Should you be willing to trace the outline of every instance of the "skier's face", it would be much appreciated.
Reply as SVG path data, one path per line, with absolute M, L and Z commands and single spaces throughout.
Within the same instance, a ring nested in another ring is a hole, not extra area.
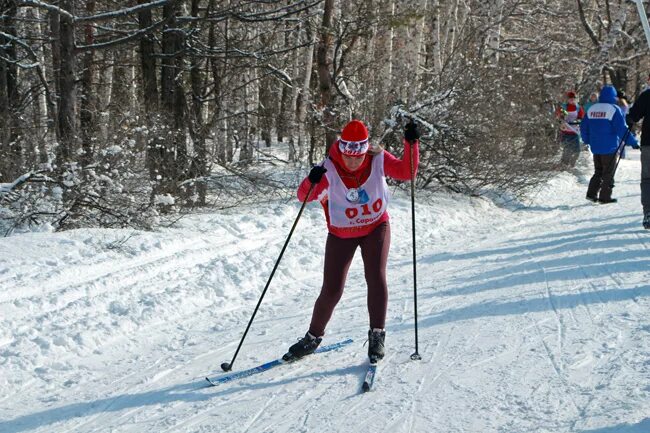
M 352 156 L 342 155 L 342 158 L 346 168 L 350 171 L 354 171 L 358 169 L 360 167 L 363 162 L 365 158 L 365 153 L 364 155 L 356 156 Z

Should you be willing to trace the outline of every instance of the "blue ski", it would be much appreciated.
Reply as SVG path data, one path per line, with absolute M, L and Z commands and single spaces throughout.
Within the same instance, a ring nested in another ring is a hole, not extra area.
M 206 376 L 206 380 L 213 386 L 229 382 L 238 379 L 254 375 L 271 369 L 277 366 L 285 364 L 289 364 L 297 360 L 285 360 L 280 358 L 247 370 L 212 378 Z M 321 353 L 334 350 L 352 343 L 353 339 L 348 339 L 343 341 L 329 345 L 323 346 L 317 349 L 314 353 Z
M 368 367 L 364 381 L 362 387 L 362 391 L 366 392 L 370 391 L 374 382 L 377 370 L 377 361 L 373 362 L 371 361 Z

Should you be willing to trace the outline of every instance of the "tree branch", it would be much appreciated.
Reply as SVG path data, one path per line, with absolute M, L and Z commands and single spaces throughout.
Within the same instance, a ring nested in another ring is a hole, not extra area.
M 600 47 L 600 42 L 594 32 L 592 28 L 587 21 L 581 0 L 576 0 L 577 2 L 580 19 L 586 31 L 592 42 L 596 47 Z
M 77 46 L 74 51 L 78 53 L 90 50 L 100 49 L 104 49 L 108 48 L 125 43 L 138 39 L 143 36 L 148 34 L 163 26 L 170 18 L 168 17 L 158 22 L 147 28 L 139 30 L 127 36 L 109 41 L 90 45 Z
M 76 17 L 75 22 L 85 22 L 89 21 L 94 22 L 109 20 L 113 18 L 122 17 L 163 6 L 175 0 L 158 0 L 149 3 L 136 6 L 115 11 L 107 12 L 91 16 L 83 17 Z

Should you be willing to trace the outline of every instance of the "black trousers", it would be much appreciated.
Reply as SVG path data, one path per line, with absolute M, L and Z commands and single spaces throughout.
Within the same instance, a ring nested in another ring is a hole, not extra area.
M 650 213 L 650 145 L 646 145 L 641 148 L 641 198 L 644 214 Z
M 615 167 L 617 153 L 601 155 L 593 155 L 594 167 L 594 173 L 589 183 L 587 194 L 588 197 L 606 201 L 611 199 L 612 195 L 612 189 L 614 185 L 613 172 Z

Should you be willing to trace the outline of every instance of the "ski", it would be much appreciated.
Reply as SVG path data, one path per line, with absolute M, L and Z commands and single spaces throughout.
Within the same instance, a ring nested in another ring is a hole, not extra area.
M 363 392 L 367 392 L 371 390 L 373 384 L 376 376 L 377 368 L 377 360 L 371 360 L 366 373 L 362 387 Z
M 265 363 L 247 370 L 221 376 L 211 378 L 206 376 L 207 383 L 208 381 L 210 385 L 215 386 L 238 379 L 247 377 L 270 370 L 271 369 L 280 365 L 289 364 L 299 360 L 297 359 L 285 359 L 286 355 L 281 358 Z M 323 346 L 317 349 L 314 353 L 316 354 L 335 350 L 352 343 L 353 339 L 348 339 L 343 341 L 329 345 Z

